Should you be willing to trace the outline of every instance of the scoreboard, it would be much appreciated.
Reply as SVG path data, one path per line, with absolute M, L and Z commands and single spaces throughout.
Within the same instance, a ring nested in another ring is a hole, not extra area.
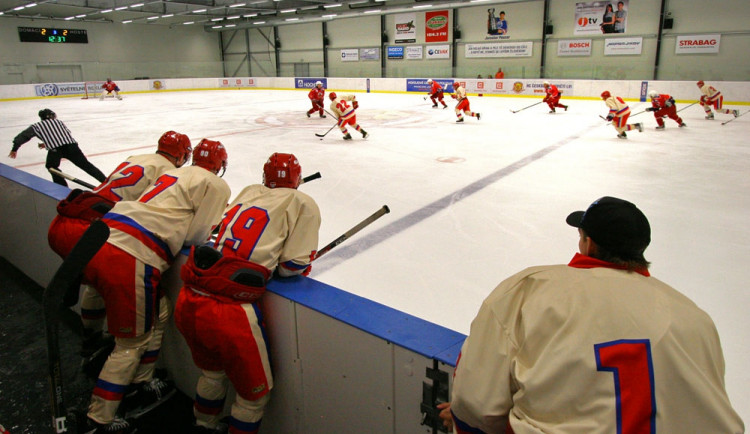
M 89 43 L 86 29 L 68 29 L 48 28 L 18 27 L 19 36 L 21 42 L 37 42 L 60 43 Z

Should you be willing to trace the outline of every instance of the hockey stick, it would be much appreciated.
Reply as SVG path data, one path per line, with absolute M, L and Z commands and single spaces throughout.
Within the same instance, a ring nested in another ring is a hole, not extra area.
M 346 232 L 318 251 L 313 259 L 316 260 L 352 236 L 390 211 L 386 204 L 377 211 L 350 229 Z
M 71 429 L 75 430 L 75 426 L 65 426 L 70 422 L 75 423 L 74 416 L 70 416 L 65 413 L 60 354 L 58 321 L 64 295 L 72 286 L 76 284 L 85 267 L 109 238 L 109 227 L 98 219 L 92 223 L 73 248 L 54 275 L 43 294 L 43 310 L 46 333 L 51 402 L 54 432 L 58 433 L 67 432 Z
M 317 172 L 313 174 L 308 176 L 301 179 L 300 185 L 311 181 L 317 179 L 321 178 L 321 176 L 320 172 Z
M 683 107 L 682 109 L 676 111 L 679 113 L 679 112 L 684 110 L 687 109 L 687 108 L 699 103 L 698 101 L 697 101 L 693 103 L 688 105 L 688 106 Z
M 541 104 L 545 101 L 541 101 L 536 103 L 515 111 L 511 109 L 510 111 L 513 113 L 516 113 L 524 110 L 530 108 L 539 104 Z
M 740 114 L 738 114 L 738 116 L 731 119 L 727 121 L 721 123 L 721 125 L 725 125 L 730 122 L 746 114 L 750 111 L 747 111 Z
M 323 134 L 315 133 L 316 136 L 322 139 L 324 137 L 331 131 L 336 127 L 338 126 L 338 121 L 337 123 L 333 125 L 330 129 Z
M 55 168 L 48 168 L 48 171 L 52 173 L 72 181 L 79 184 L 92 190 L 96 188 L 95 186 L 84 181 L 67 174 Z

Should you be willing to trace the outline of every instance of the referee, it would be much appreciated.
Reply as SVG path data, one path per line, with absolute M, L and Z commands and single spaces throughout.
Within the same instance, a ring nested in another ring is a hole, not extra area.
M 105 180 L 106 176 L 86 158 L 79 148 L 78 144 L 62 121 L 57 120 L 55 113 L 49 109 L 42 109 L 38 114 L 42 121 L 33 124 L 19 134 L 14 138 L 12 150 L 8 156 L 15 160 L 19 147 L 34 137 L 41 139 L 40 148 L 45 147 L 48 151 L 45 167 L 58 169 L 62 158 L 67 159 L 100 182 Z M 67 183 L 63 177 L 52 173 L 53 182 L 67 187 Z

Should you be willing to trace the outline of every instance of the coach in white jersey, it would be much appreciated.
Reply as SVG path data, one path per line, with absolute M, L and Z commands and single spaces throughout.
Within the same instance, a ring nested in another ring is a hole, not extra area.
M 62 121 L 58 120 L 55 113 L 49 109 L 42 109 L 38 114 L 42 121 L 33 124 L 16 136 L 13 141 L 13 147 L 8 157 L 15 159 L 19 148 L 35 136 L 44 142 L 38 145 L 48 150 L 45 166 L 48 169 L 53 168 L 59 170 L 60 163 L 62 158 L 67 159 L 101 183 L 107 178 L 100 170 L 90 163 L 81 151 L 76 141 L 72 136 L 70 131 Z M 67 186 L 65 179 L 59 175 L 51 174 L 54 182 L 61 185 Z
M 124 409 L 144 407 L 162 399 L 174 390 L 172 386 L 154 377 L 154 364 L 160 348 L 162 334 L 169 315 L 169 303 L 160 301 L 162 295 L 159 288 L 160 276 L 171 264 L 183 245 L 199 245 L 207 242 L 212 228 L 220 219 L 231 193 L 228 184 L 216 174 L 227 167 L 227 154 L 221 142 L 204 139 L 195 147 L 192 155 L 193 165 L 166 171 L 135 201 L 119 201 L 102 219 L 110 228 L 110 238 L 84 270 L 84 282 L 93 285 L 105 300 L 108 329 L 115 338 L 115 347 L 104 365 L 95 386 L 89 408 L 86 432 L 129 432 L 128 422 L 115 416 L 123 396 L 127 402 Z
M 531 267 L 505 280 L 485 299 L 463 345 L 456 368 L 450 404 L 443 404 L 441 414 L 449 423 L 451 411 L 457 433 L 647 433 L 743 433 L 744 424 L 730 404 L 724 385 L 724 361 L 718 334 L 711 318 L 684 295 L 650 275 L 643 253 L 650 242 L 650 227 L 646 216 L 631 202 L 604 196 L 584 211 L 572 212 L 565 221 L 579 230 L 579 251 L 569 264 Z
M 215 432 L 221 416 L 227 391 L 227 380 L 231 381 L 237 393 L 231 412 L 229 427 L 231 433 L 254 434 L 258 432 L 273 381 L 260 306 L 257 302 L 265 289 L 265 282 L 275 269 L 280 276 L 307 274 L 316 251 L 321 220 L 319 208 L 310 196 L 297 190 L 301 180 L 301 166 L 293 154 L 273 153 L 264 166 L 263 185 L 252 185 L 245 188 L 226 209 L 215 246 L 224 257 L 209 266 L 199 266 L 198 253 L 193 252 L 181 275 L 185 284 L 180 293 L 175 310 L 175 323 L 190 347 L 194 362 L 203 371 L 197 385 L 194 409 L 196 420 L 195 432 Z M 258 269 L 262 276 L 254 287 L 239 285 L 235 277 L 242 268 Z

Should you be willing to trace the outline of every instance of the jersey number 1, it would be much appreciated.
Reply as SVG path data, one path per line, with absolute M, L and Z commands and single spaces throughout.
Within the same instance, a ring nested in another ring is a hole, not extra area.
M 221 229 L 217 237 L 215 248 L 219 248 L 224 256 L 230 253 L 234 256 L 249 260 L 260 238 L 269 222 L 268 214 L 266 210 L 258 207 L 251 207 L 241 212 L 235 217 L 238 211 L 242 208 L 242 204 L 238 204 L 226 212 L 221 224 Z M 230 233 L 224 238 L 227 229 Z M 221 242 L 221 247 L 217 244 Z
M 650 345 L 650 340 L 645 340 L 617 340 L 594 345 L 597 366 L 597 370 L 612 372 L 614 379 L 617 421 L 617 433 L 656 434 L 656 404 L 653 367 Z

